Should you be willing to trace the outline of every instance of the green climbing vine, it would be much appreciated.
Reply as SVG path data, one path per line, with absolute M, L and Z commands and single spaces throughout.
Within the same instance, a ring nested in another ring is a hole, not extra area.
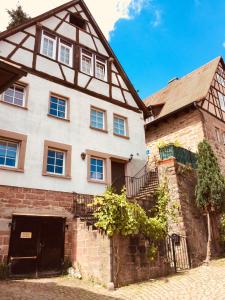
M 90 205 L 95 206 L 95 211 L 94 215 L 97 221 L 96 220 L 95 226 L 100 229 L 105 231 L 109 237 L 118 234 L 123 236 L 142 235 L 149 241 L 149 246 L 147 255 L 150 261 L 156 257 L 157 253 L 157 249 L 156 242 L 164 239 L 167 233 L 167 216 L 169 212 L 168 207 L 169 196 L 167 184 L 163 183 L 156 191 L 156 204 L 152 210 L 152 215 L 150 218 L 145 211 L 136 201 L 129 201 L 127 198 L 125 189 L 119 194 L 114 193 L 112 189 L 108 188 L 102 196 L 96 196 L 93 203 Z
M 146 213 L 142 207 L 136 202 L 132 202 L 127 200 L 125 188 L 121 194 L 115 194 L 111 189 L 107 189 L 105 193 L 101 196 L 95 197 L 93 204 L 96 208 L 94 215 L 97 220 L 95 226 L 100 229 L 104 230 L 108 236 L 112 236 L 115 234 L 119 234 L 123 236 L 142 234 L 147 238 L 154 240 L 159 240 L 163 238 L 166 233 L 166 229 L 164 225 L 157 217 L 148 217 Z

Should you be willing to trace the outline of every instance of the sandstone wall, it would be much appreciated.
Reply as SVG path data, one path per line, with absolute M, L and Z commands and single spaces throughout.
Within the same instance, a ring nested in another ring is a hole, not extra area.
M 191 265 L 195 266 L 199 264 L 204 260 L 206 252 L 207 234 L 207 228 L 205 222 L 205 218 L 197 207 L 195 203 L 196 172 L 191 168 L 178 163 L 177 164 L 175 159 L 167 159 L 169 160 L 159 162 L 159 172 L 161 181 L 166 180 L 168 185 L 170 201 L 169 206 L 172 210 L 175 216 L 170 218 L 169 223 L 169 234 L 175 233 L 187 237 L 188 244 L 191 261 Z
M 181 113 L 177 116 L 169 118 L 166 120 L 159 123 L 155 126 L 151 126 L 149 130 L 146 133 L 146 141 L 147 147 L 151 149 L 151 154 L 149 158 L 150 160 L 154 160 L 154 156 L 159 159 L 159 151 L 157 145 L 160 142 L 173 142 L 177 140 L 182 145 L 180 146 L 196 153 L 197 149 L 198 143 L 203 140 L 204 136 L 203 127 L 201 116 L 199 111 L 193 109 L 192 111 Z
M 211 115 L 203 111 L 204 121 L 205 134 L 207 139 L 211 145 L 215 154 L 216 154 L 223 175 L 225 175 L 225 123 Z M 218 128 L 219 132 L 219 142 L 217 139 L 216 132 L 216 128 Z

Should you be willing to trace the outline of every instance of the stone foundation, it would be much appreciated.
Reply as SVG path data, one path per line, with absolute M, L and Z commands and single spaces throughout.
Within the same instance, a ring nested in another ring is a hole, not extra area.
M 117 287 L 123 286 L 131 283 L 144 281 L 155 278 L 165 276 L 172 272 L 170 267 L 166 260 L 164 249 L 159 248 L 156 259 L 151 263 L 148 257 L 148 243 L 142 236 L 124 237 L 118 236 L 113 239 L 113 274 L 114 282 Z

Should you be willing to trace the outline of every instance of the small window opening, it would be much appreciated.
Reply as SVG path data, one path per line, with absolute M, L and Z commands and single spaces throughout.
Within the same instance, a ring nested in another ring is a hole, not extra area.
M 70 17 L 69 22 L 74 25 L 84 30 L 86 30 L 86 21 L 79 16 L 74 14 L 70 14 Z

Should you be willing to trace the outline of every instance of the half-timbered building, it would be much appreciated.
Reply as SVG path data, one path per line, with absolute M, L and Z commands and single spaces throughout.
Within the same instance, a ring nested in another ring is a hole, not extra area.
M 0 108 L 0 261 L 8 263 L 12 275 L 52 274 L 61 270 L 65 258 L 73 262 L 79 261 L 83 274 L 88 273 L 104 282 L 110 282 L 110 241 L 97 236 L 95 231 L 92 236 L 83 223 L 75 220 L 75 202 L 85 206 L 86 201 L 94 195 L 102 194 L 108 185 L 112 184 L 116 179 L 122 178 L 116 183 L 122 187 L 125 175 L 133 176 L 145 163 L 144 116 L 146 109 L 84 2 L 80 0 L 72 1 L 27 21 L 21 25 L 0 33 L 0 83 L 1 87 Z
M 204 139 L 208 140 L 217 156 L 222 171 L 225 175 L 225 69 L 222 57 L 218 57 L 189 74 L 179 79 L 175 78 L 169 82 L 167 86 L 153 95 L 149 97 L 144 101 L 146 105 L 152 113 L 152 116 L 146 120 L 146 143 L 150 153 L 150 161 L 159 155 L 158 146 L 163 143 L 172 143 L 177 142 L 180 146 L 193 152 L 197 152 L 198 143 Z

